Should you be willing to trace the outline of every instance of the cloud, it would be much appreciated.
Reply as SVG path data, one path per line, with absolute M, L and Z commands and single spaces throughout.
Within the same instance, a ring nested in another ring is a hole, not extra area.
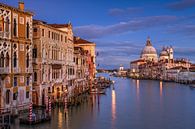
M 168 8 L 172 10 L 183 10 L 193 7 L 195 7 L 195 0 L 179 0 L 181 1 L 174 2 L 167 5 Z
M 140 30 L 147 28 L 152 28 L 167 25 L 177 20 L 177 17 L 175 16 L 164 15 L 162 16 L 151 16 L 147 17 L 135 18 L 126 22 L 121 22 L 116 24 L 104 26 L 96 25 L 90 25 L 75 27 L 74 31 L 75 33 L 75 34 L 88 39 L 93 39 L 110 35 L 123 33 L 128 32 L 132 32 Z
M 99 42 L 97 42 L 97 47 L 100 43 L 101 45 L 97 49 L 98 53 L 99 51 L 99 55 L 97 58 L 97 63 L 100 64 L 99 68 L 117 68 L 121 65 L 119 64 L 123 64 L 125 68 L 129 68 L 129 62 L 133 60 L 138 59 L 140 56 L 141 51 L 144 47 L 145 43 L 143 42 L 142 44 L 133 42 L 131 41 L 115 41 L 105 42 L 101 41 L 101 43 Z M 177 58 L 187 58 L 191 60 L 192 62 L 195 61 L 195 48 L 185 47 L 181 47 L 173 46 L 174 48 L 174 57 Z M 159 45 L 155 47 L 159 55 L 160 51 L 161 53 L 162 47 L 163 46 L 159 46 Z M 109 44 L 110 46 L 110 47 L 106 45 Z M 104 47 L 103 44 L 106 44 Z M 120 44 L 121 42 L 121 46 Z M 165 43 L 164 45 L 166 45 Z
M 96 41 L 97 45 L 97 51 L 99 52 L 99 56 L 97 58 L 97 63 L 100 64 L 99 68 L 117 68 L 122 64 L 125 66 L 123 67 L 129 68 L 129 62 L 132 60 L 139 58 L 140 53 L 142 49 L 144 46 L 144 44 L 140 45 L 137 43 L 130 41 L 111 41 L 107 42 L 101 41 L 100 42 Z M 103 45 L 104 44 L 106 45 Z
M 114 8 L 109 10 L 109 15 L 114 16 L 120 16 L 129 15 L 133 15 L 139 13 L 143 11 L 143 9 L 139 7 L 128 7 L 130 8 L 122 9 L 118 8 Z
M 195 32 L 195 24 L 184 24 L 180 25 L 182 24 L 176 24 L 178 25 L 170 26 L 167 31 L 170 33 L 179 34 L 185 35 L 191 38 L 195 38 L 195 34 L 194 36 Z

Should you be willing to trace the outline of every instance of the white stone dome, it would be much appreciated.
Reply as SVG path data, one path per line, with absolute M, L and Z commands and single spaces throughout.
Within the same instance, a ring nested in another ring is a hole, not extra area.
M 143 59 L 152 61 L 156 61 L 158 56 L 157 57 L 157 52 L 155 48 L 153 47 L 149 38 L 148 37 L 146 44 L 146 45 L 143 50 L 142 49 L 141 56 L 139 56 Z

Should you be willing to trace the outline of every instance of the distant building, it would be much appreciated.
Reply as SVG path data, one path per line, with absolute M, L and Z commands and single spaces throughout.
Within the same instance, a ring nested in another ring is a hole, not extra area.
M 174 52 L 172 47 L 166 47 L 168 48 L 163 47 L 162 51 L 161 51 L 159 59 L 161 61 L 162 61 L 166 62 L 164 61 L 169 62 L 173 62 L 174 58 L 173 57 L 173 52 Z
M 174 50 L 172 46 L 170 47 L 163 47 L 163 48 L 159 55 L 159 59 L 156 50 L 152 45 L 150 40 L 148 37 L 146 44 L 146 45 L 142 51 L 140 57 L 141 58 L 131 62 L 130 63 L 130 77 L 141 78 L 159 79 L 168 80 L 175 80 L 175 79 L 177 75 L 177 68 L 181 68 L 180 67 L 187 69 L 190 68 L 191 64 L 187 59 L 182 59 L 184 58 L 178 59 L 174 59 Z

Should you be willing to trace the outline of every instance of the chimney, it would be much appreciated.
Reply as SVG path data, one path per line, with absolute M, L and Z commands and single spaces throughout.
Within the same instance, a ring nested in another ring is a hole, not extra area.
M 24 2 L 20 1 L 19 0 L 18 7 L 21 11 L 24 11 Z

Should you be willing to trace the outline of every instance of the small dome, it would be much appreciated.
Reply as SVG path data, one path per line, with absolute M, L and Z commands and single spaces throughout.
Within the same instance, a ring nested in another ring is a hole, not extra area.
M 164 52 L 163 50 L 160 54 L 160 56 L 168 56 L 168 52 L 164 50 Z

